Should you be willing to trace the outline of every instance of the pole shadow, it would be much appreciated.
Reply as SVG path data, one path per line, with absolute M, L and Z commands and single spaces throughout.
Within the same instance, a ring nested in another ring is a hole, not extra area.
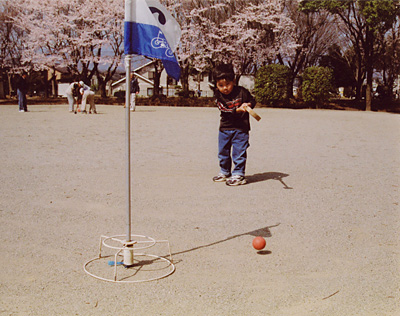
M 289 174 L 282 173 L 278 172 L 265 172 L 263 173 L 258 173 L 253 175 L 247 176 L 246 177 L 248 184 L 249 184 L 270 180 L 276 180 L 282 183 L 284 187 L 282 188 L 287 189 L 292 189 L 294 188 L 288 186 L 282 179 L 289 176 Z
M 186 253 L 198 250 L 216 245 L 242 236 L 248 235 L 256 237 L 259 236 L 266 238 L 272 237 L 272 235 L 270 229 L 276 227 L 280 225 L 280 222 L 275 225 L 269 226 L 248 232 L 243 233 L 228 237 L 222 240 L 214 242 L 209 244 L 203 245 L 189 249 L 178 252 L 172 253 L 172 256 Z M 266 254 L 271 254 L 271 251 L 263 250 L 265 251 L 259 251 L 256 253 L 265 255 Z
M 152 112 L 156 112 L 156 110 L 144 109 L 137 109 L 132 113 L 143 113 L 148 112 L 146 113 Z

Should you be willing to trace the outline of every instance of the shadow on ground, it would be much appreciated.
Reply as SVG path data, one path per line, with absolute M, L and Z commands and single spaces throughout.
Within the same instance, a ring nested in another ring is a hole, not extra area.
M 246 177 L 248 184 L 270 180 L 276 180 L 282 183 L 284 187 L 284 189 L 294 189 L 291 187 L 287 186 L 287 184 L 282 179 L 289 176 L 289 174 L 282 173 L 278 172 L 263 172 L 265 173 L 260 173 L 252 175 Z
M 256 237 L 259 236 L 266 238 L 272 237 L 271 233 L 270 228 L 276 227 L 280 225 L 280 222 L 275 225 L 269 226 L 255 230 L 232 236 L 225 239 L 208 244 L 189 249 L 182 251 L 174 253 L 171 255 L 176 255 L 198 250 L 204 248 L 213 246 L 242 236 L 248 235 Z M 257 253 L 262 254 L 271 254 L 271 252 L 269 251 L 260 251 Z

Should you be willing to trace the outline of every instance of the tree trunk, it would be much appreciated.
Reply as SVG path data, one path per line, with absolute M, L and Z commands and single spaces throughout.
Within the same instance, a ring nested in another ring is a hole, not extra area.
M 101 97 L 103 98 L 107 98 L 107 96 L 106 87 L 107 83 L 99 73 L 97 75 L 98 84 L 98 88 L 100 92 Z
M 367 81 L 366 90 L 366 106 L 365 110 L 367 111 L 371 111 L 372 99 L 372 91 L 373 69 L 373 46 L 372 46 L 374 41 L 372 32 L 367 25 L 366 36 L 365 50 L 366 62 L 366 77 Z
M 99 87 L 100 93 L 102 98 L 107 98 L 106 84 L 105 83 L 101 84 L 100 83 L 99 81 Z
M 371 111 L 372 99 L 372 70 L 369 69 L 367 73 L 367 77 L 366 92 L 366 106 L 365 110 L 367 111 Z
M 155 96 L 159 96 L 160 94 L 160 82 L 161 74 L 163 70 L 163 67 L 161 61 L 157 60 L 154 64 L 155 73 L 154 74 L 154 91 L 153 95 Z
M 57 93 L 56 80 L 56 74 L 55 70 L 54 70 L 51 80 L 51 96 L 53 97 L 57 97 Z M 45 96 L 48 97 L 48 95 Z M 46 92 L 45 94 L 47 94 Z M 46 81 L 46 78 L 45 79 Z M 47 89 L 46 90 L 47 92 Z
M 11 75 L 8 71 L 7 75 L 8 79 L 8 89 L 10 98 L 11 98 L 13 94 L 13 90 L 11 78 Z
M 356 70 L 356 94 L 355 96 L 356 100 L 361 100 L 363 96 L 362 89 L 364 78 L 361 63 L 361 57 L 359 57 L 358 60 L 357 64 L 358 66 Z
M 189 65 L 186 61 L 183 66 L 181 68 L 181 76 L 180 80 L 182 85 L 182 89 L 185 95 L 188 94 L 189 94 Z
M 372 86 L 369 84 L 367 84 L 366 89 L 366 105 L 365 110 L 367 111 L 371 111 L 372 99 Z
M 5 99 L 5 93 L 4 88 L 3 75 L 0 75 L 0 99 Z
M 293 74 L 292 74 L 288 81 L 287 92 L 287 96 L 289 99 L 293 99 L 294 98 L 293 91 L 294 84 L 295 78 Z

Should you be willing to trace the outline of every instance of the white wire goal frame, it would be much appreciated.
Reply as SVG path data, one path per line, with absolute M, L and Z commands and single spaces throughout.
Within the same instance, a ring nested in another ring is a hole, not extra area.
M 173 264 L 169 241 L 167 240 L 156 240 L 150 237 L 141 235 L 131 235 L 131 241 L 124 240 L 125 235 L 117 235 L 113 236 L 100 236 L 99 252 L 98 256 L 86 262 L 83 267 L 85 272 L 89 275 L 100 280 L 116 283 L 138 283 L 158 280 L 166 277 L 172 274 L 175 270 L 175 265 Z M 164 256 L 160 256 L 141 252 L 140 254 L 135 251 L 151 248 L 158 244 L 166 244 L 168 248 L 168 255 Z M 128 266 L 124 264 L 124 253 L 129 252 L 132 256 L 132 264 Z M 116 251 L 114 254 L 104 254 L 104 249 L 110 249 Z M 108 259 L 114 259 L 107 262 Z

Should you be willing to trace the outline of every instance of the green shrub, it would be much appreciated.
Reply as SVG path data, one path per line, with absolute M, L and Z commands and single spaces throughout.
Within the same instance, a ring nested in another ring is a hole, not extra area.
M 262 66 L 257 73 L 255 83 L 255 88 L 254 90 L 256 101 L 263 104 L 272 105 L 277 102 L 287 100 L 289 96 L 288 92 L 291 76 L 291 72 L 289 67 L 283 65 L 277 64 L 270 64 L 272 65 Z
M 314 104 L 316 105 L 325 103 L 329 100 L 331 95 L 335 92 L 334 83 L 334 79 L 333 70 L 329 68 L 325 67 L 310 67 L 305 69 L 303 75 L 302 88 L 301 86 L 303 100 L 308 103 Z

